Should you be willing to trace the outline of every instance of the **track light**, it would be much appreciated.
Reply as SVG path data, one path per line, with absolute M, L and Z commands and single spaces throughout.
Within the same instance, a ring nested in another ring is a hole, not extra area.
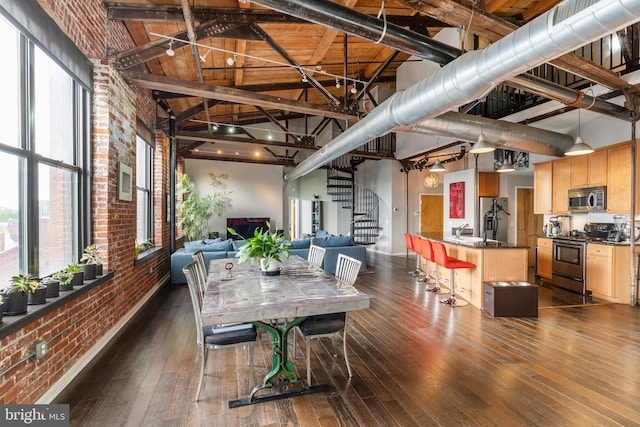
M 217 131 L 219 128 L 218 124 L 214 123 L 212 126 L 212 129 L 215 131 Z
M 322 71 L 322 65 L 319 61 L 316 65 L 316 70 L 318 71 Z
M 357 89 L 355 84 L 354 84 L 351 89 L 350 91 L 352 94 L 356 94 L 357 93 Z
M 304 82 L 308 82 L 307 76 L 306 73 L 302 72 L 302 77 L 301 81 Z
M 237 54 L 235 51 L 233 54 L 233 57 L 228 57 L 226 61 L 229 66 L 230 66 L 234 65 L 237 59 Z
M 167 50 L 166 49 L 166 53 L 169 57 L 173 57 L 175 55 L 175 51 L 172 49 L 173 41 L 174 40 L 169 40 L 169 46 Z
M 337 89 L 338 87 L 338 90 L 341 86 L 340 82 L 338 78 L 336 78 L 336 85 L 335 85 Z

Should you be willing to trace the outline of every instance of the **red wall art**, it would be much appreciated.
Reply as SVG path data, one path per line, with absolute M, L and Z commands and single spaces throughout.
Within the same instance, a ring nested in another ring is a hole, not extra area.
M 449 216 L 451 218 L 457 219 L 465 217 L 465 182 L 450 183 L 449 207 L 450 211 Z

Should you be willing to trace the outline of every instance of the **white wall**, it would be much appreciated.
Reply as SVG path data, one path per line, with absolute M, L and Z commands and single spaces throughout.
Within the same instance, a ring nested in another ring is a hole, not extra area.
M 272 228 L 285 228 L 283 210 L 285 185 L 282 166 L 252 164 L 195 159 L 185 159 L 185 171 L 196 185 L 201 194 L 212 194 L 214 189 L 210 185 L 209 172 L 217 174 L 227 173 L 230 177 L 227 181 L 227 190 L 231 192 L 232 208 L 221 217 L 214 217 L 209 223 L 210 230 L 220 232 L 223 237 L 226 233 L 226 217 L 270 217 Z

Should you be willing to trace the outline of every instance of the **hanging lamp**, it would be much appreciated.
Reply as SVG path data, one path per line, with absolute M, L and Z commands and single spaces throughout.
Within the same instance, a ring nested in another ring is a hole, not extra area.
M 581 131 L 581 110 L 579 107 L 578 112 L 578 135 L 574 143 L 564 154 L 570 156 L 574 156 L 588 154 L 594 152 L 593 148 L 586 144 L 583 139 L 580 135 Z

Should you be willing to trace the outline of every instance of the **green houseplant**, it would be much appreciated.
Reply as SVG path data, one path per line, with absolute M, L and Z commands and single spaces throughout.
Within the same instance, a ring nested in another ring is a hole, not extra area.
M 231 192 L 227 191 L 224 181 L 228 179 L 228 175 L 223 173 L 218 175 L 212 173 L 208 173 L 211 180 L 211 185 L 214 189 L 213 195 L 201 195 L 198 189 L 187 174 L 183 174 L 180 178 L 178 192 L 181 196 L 182 200 L 177 207 L 177 211 L 181 219 L 182 231 L 184 236 L 187 241 L 191 241 L 206 238 L 208 234 L 207 231 L 209 221 L 212 216 L 222 216 L 232 205 L 229 195 Z
M 252 259 L 258 259 L 260 263 L 260 269 L 264 272 L 273 272 L 277 275 L 280 271 L 275 263 L 280 261 L 289 257 L 289 251 L 293 246 L 291 243 L 285 240 L 282 234 L 275 233 L 270 231 L 270 223 L 266 222 L 268 228 L 265 232 L 262 228 L 257 228 L 254 232 L 254 236 L 246 239 L 244 244 L 240 248 L 236 256 L 239 258 L 240 262 L 245 262 Z M 227 231 L 232 235 L 242 237 L 232 228 L 228 226 Z
M 56 273 L 52 275 L 52 279 L 59 281 L 59 291 L 69 291 L 73 289 L 75 285 L 72 283 L 74 275 L 65 270 Z
M 84 274 L 83 269 L 81 265 L 77 263 L 72 263 L 68 265 L 67 264 L 66 271 L 71 274 L 72 274 L 73 278 L 72 279 L 72 284 L 75 285 L 82 285 L 84 281 Z
M 33 294 L 42 288 L 46 297 L 46 288 L 43 286 L 41 287 L 38 281 L 33 278 L 30 274 L 24 275 L 20 274 L 12 277 L 9 285 L 4 288 L 2 292 L 4 301 L 3 304 L 3 312 L 7 315 L 18 315 L 26 312 L 30 294 Z
M 100 257 L 98 253 L 99 249 L 97 245 L 93 244 L 86 247 L 80 260 L 84 273 L 84 279 L 89 280 L 95 279 L 95 277 L 102 274 L 102 265 Z

